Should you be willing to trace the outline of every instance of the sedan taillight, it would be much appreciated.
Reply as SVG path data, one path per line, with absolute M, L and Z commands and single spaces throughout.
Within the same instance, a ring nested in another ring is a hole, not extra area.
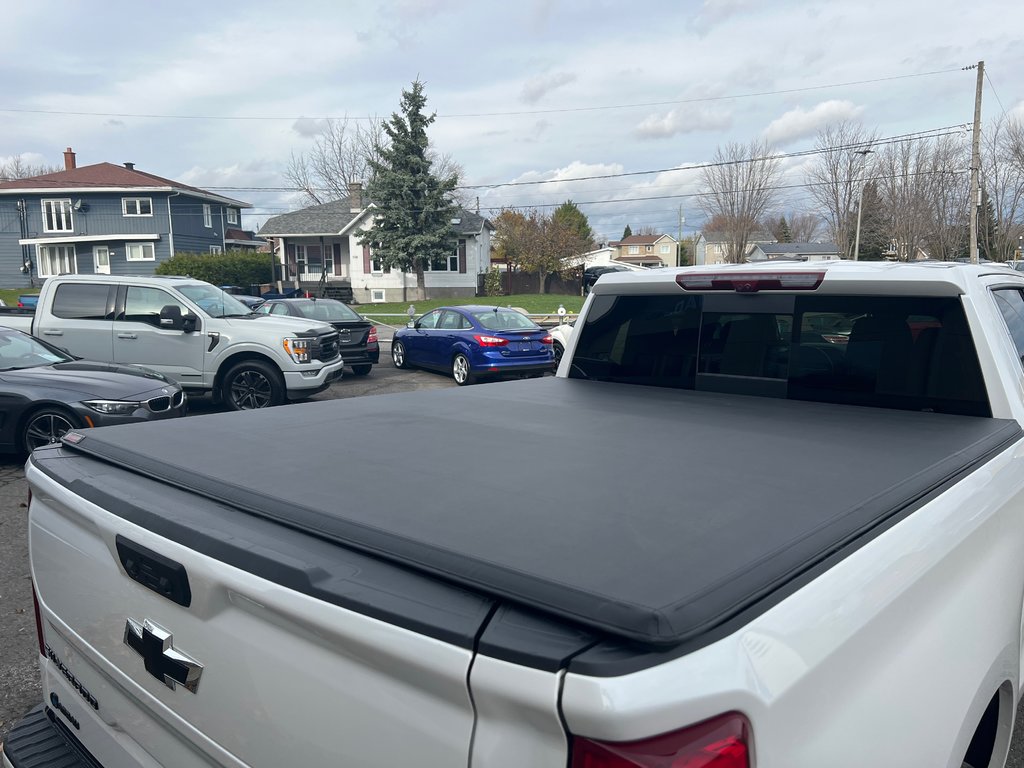
M 473 337 L 480 346 L 485 347 L 498 347 L 505 346 L 510 342 L 506 338 L 483 335 L 474 335 Z
M 573 737 L 571 768 L 653 768 L 657 766 L 672 766 L 676 768 L 749 768 L 751 753 L 751 729 L 749 721 L 742 714 L 731 712 L 680 730 L 647 739 L 629 742 L 602 742 L 579 737 Z
M 367 340 L 368 343 L 374 343 L 378 342 L 378 334 L 376 326 L 371 326 L 369 332 Z
M 553 343 L 553 339 L 551 335 L 546 335 L 546 336 L 541 339 L 540 338 L 540 343 L 543 344 L 547 344 L 549 345 Z

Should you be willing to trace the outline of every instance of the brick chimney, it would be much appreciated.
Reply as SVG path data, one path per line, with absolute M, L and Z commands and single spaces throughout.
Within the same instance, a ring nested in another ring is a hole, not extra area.
M 357 213 L 363 210 L 362 193 L 362 182 L 350 182 L 348 186 L 350 206 L 350 213 Z
M 73 152 L 71 147 L 68 147 L 64 153 L 65 170 L 72 170 L 76 168 L 76 154 Z

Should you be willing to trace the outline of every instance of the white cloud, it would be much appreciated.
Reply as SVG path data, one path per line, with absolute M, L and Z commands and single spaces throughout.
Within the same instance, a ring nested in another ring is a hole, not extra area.
M 692 22 L 692 26 L 699 34 L 703 35 L 735 14 L 748 8 L 753 4 L 748 0 L 705 0 L 701 9 Z
M 569 83 L 576 81 L 577 77 L 575 74 L 566 72 L 558 72 L 535 77 L 527 81 L 523 86 L 520 97 L 523 102 L 530 104 L 536 103 L 547 94 L 556 89 Z
M 301 136 L 308 138 L 316 137 L 322 134 L 328 125 L 328 120 L 321 118 L 300 118 L 292 124 L 292 130 Z
M 820 103 L 808 110 L 798 107 L 794 108 L 771 122 L 763 132 L 764 138 L 770 143 L 780 145 L 789 143 L 797 139 L 811 136 L 827 124 L 840 121 L 857 119 L 865 109 L 845 100 L 829 100 Z
M 635 134 L 642 139 L 665 139 L 676 135 L 709 130 L 725 130 L 732 126 L 731 114 L 718 110 L 702 107 L 694 108 L 685 106 L 672 110 L 664 115 L 650 115 L 635 128 Z

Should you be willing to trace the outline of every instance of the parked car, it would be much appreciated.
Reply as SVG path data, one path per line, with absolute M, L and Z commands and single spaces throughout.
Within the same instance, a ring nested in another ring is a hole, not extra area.
M 622 265 L 600 265 L 588 267 L 584 270 L 582 278 L 582 291 L 583 295 L 587 295 L 590 291 L 601 275 L 612 272 L 625 272 L 632 271 L 630 268 Z
M 568 345 L 568 341 L 572 334 L 573 328 L 572 324 L 561 324 L 549 329 L 550 334 L 552 337 L 552 348 L 554 360 L 554 367 L 557 368 Z
M 226 293 L 232 296 L 254 312 L 256 308 L 263 304 L 266 299 L 262 297 L 249 294 L 242 286 L 223 285 L 218 287 Z
M 427 313 L 408 327 L 396 331 L 392 343 L 392 359 L 397 369 L 415 366 L 450 372 L 458 385 L 472 384 L 478 378 L 527 375 L 539 376 L 554 369 L 551 335 L 524 314 L 512 309 L 493 306 L 468 305 L 453 307 L 442 307 Z
M 17 330 L 0 326 L 0 450 L 7 452 L 28 452 L 37 447 L 56 442 L 70 429 L 170 418 L 185 415 L 186 397 L 181 387 L 158 372 L 143 367 L 80 360 L 53 346 Z
M 340 351 L 345 364 L 350 366 L 356 376 L 369 374 L 373 366 L 379 362 L 379 344 L 376 326 L 344 303 L 335 299 L 293 298 L 268 300 L 255 311 L 266 314 L 308 318 L 328 323 L 338 330 Z
M 37 305 L 39 296 L 36 294 L 23 294 L 18 296 L 18 302 L 17 306 L 20 308 L 25 308 L 34 309 Z

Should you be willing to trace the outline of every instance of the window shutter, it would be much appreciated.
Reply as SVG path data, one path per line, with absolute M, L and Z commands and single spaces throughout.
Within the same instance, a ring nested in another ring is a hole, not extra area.
M 459 239 L 458 244 L 459 273 L 466 273 L 467 271 L 466 239 Z
M 363 269 L 364 273 L 369 274 L 371 273 L 371 261 L 370 250 L 369 245 L 365 244 L 362 246 L 363 250 Z

